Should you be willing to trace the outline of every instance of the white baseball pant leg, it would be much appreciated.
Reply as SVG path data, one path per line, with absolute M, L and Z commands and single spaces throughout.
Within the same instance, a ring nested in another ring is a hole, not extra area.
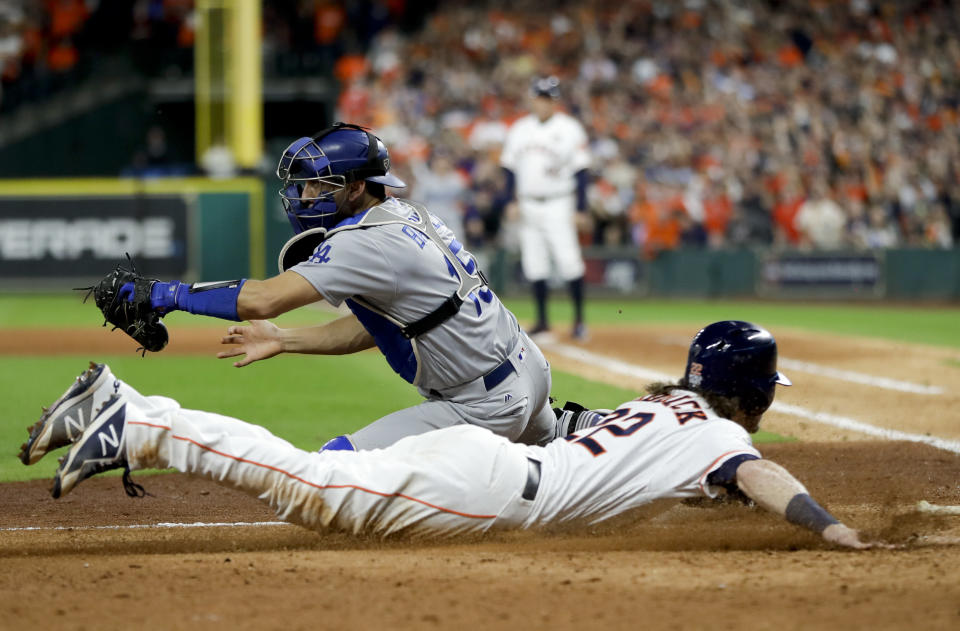
M 125 450 L 130 469 L 173 468 L 224 483 L 249 493 L 268 503 L 281 519 L 316 529 L 334 528 L 355 533 L 425 535 L 479 533 L 492 528 L 518 527 L 524 515 L 516 507 L 527 482 L 528 464 L 525 449 L 476 426 L 462 425 L 404 439 L 387 449 L 358 452 L 306 452 L 260 427 L 216 413 L 184 409 L 172 398 L 141 395 L 122 381 L 121 394 L 126 396 Z
M 574 219 L 574 199 L 572 195 L 542 200 L 520 199 L 521 221 L 521 264 L 525 277 L 530 281 L 546 280 L 550 277 L 551 263 L 555 265 L 562 280 L 568 281 L 583 277 L 585 268 Z
M 523 331 L 509 356 L 516 372 L 490 391 L 484 387 L 482 377 L 451 392 L 445 392 L 442 399 L 432 398 L 417 405 L 393 412 L 348 435 L 353 445 L 362 450 L 387 447 L 404 437 L 464 423 L 483 427 L 512 441 L 528 444 L 544 444 L 555 438 L 556 419 L 548 401 L 552 383 L 549 364 L 539 348 Z

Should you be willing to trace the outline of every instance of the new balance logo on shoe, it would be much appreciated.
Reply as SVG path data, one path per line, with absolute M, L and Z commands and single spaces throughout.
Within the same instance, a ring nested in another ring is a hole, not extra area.
M 72 416 L 64 416 L 64 425 L 67 437 L 71 442 L 81 435 L 88 423 L 84 419 L 84 409 L 76 409 L 76 419 Z
M 54 483 L 51 493 L 55 499 L 69 492 L 81 481 L 100 472 L 128 467 L 124 454 L 124 433 L 126 413 L 126 404 L 120 395 L 113 394 L 83 433 L 73 444 L 67 454 L 62 460 L 54 478 Z M 130 494 L 135 491 L 135 485 L 126 474 L 123 481 L 125 490 Z
M 101 448 L 101 457 L 105 457 L 109 454 L 116 454 L 116 452 L 119 447 L 120 441 L 117 435 L 116 426 L 111 424 L 105 428 L 109 430 L 109 434 L 105 431 L 101 431 L 97 433 Z M 111 449 L 109 451 L 107 445 L 109 444 Z

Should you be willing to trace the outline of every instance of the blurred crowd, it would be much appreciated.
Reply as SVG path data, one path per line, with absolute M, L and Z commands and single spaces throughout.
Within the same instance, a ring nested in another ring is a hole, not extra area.
M 775 246 L 821 249 L 909 246 L 948 248 L 960 238 L 960 9 L 948 2 L 905 2 L 789 0 L 776 2 L 570 2 L 545 14 L 542 3 L 521 1 L 441 7 L 419 32 L 407 37 L 388 27 L 378 33 L 363 59 L 339 70 L 344 87 L 338 104 L 340 118 L 370 125 L 388 141 L 395 163 L 410 171 L 413 198 L 436 195 L 438 178 L 447 182 L 444 197 L 458 199 L 471 241 L 496 236 L 504 201 L 497 157 L 508 125 L 526 111 L 525 98 L 531 76 L 553 74 L 561 78 L 565 104 L 589 131 L 594 159 L 589 200 L 597 229 L 585 242 L 637 246 L 648 255 L 680 246 L 705 247 Z M 451 163 L 461 178 L 443 176 Z
M 196 21 L 195 0 L 0 0 L 0 111 L 8 111 L 26 102 L 41 100 L 86 78 L 96 65 L 100 72 L 105 64 L 115 74 L 129 68 L 141 76 L 179 78 L 192 73 Z M 407 4 L 406 0 L 271 0 L 262 4 L 264 66 L 266 76 L 295 77 L 314 74 L 330 75 L 329 69 L 342 57 L 361 56 L 375 36 L 387 26 L 405 31 L 419 27 L 425 10 L 436 4 L 430 1 Z
M 41 101 L 83 81 L 96 69 L 100 76 L 118 72 L 126 66 L 151 76 L 161 71 L 182 74 L 190 69 L 194 39 L 194 0 L 1 0 L 0 9 L 0 112 L 7 112 L 25 104 Z
M 275 0 L 263 3 L 265 77 L 332 74 L 342 85 L 335 118 L 371 126 L 389 144 L 395 168 L 414 185 L 406 192 L 458 223 L 473 244 L 503 238 L 504 182 L 497 158 L 508 126 L 527 111 L 526 99 L 531 77 L 550 74 L 560 77 L 565 107 L 587 127 L 593 158 L 589 199 L 595 230 L 583 242 L 636 247 L 649 256 L 671 248 L 765 246 L 820 249 L 909 246 L 948 248 L 960 240 L 960 10 L 950 1 L 812 0 L 679 0 L 675 2 L 605 0 L 545 3 L 533 0 L 411 3 L 404 0 Z M 4 0 L 0 2 L 0 113 L 57 90 L 64 82 L 84 76 L 87 63 L 115 51 L 149 75 L 190 74 L 195 17 L 193 0 Z

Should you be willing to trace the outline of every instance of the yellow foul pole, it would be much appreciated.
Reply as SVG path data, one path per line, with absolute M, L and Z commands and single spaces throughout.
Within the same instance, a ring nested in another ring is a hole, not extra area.
M 254 168 L 259 161 L 263 150 L 263 123 L 261 49 L 261 0 L 196 0 L 195 77 L 196 158 L 199 163 L 211 145 L 222 144 L 228 146 L 239 168 Z

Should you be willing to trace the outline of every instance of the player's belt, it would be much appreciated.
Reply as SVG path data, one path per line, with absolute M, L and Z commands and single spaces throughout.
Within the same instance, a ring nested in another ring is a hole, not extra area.
M 544 195 L 521 195 L 520 197 L 525 200 L 534 201 L 540 203 L 560 198 L 569 197 L 573 196 L 573 191 L 568 193 L 563 193 Z
M 483 383 L 486 390 L 489 391 L 502 383 L 515 369 L 508 356 L 502 363 L 482 377 Z M 445 395 L 437 390 L 431 388 L 430 394 L 439 399 L 444 399 Z
M 504 381 L 515 369 L 509 358 L 508 357 L 505 361 L 488 373 L 483 378 L 484 386 L 488 392 Z
M 534 500 L 536 496 L 539 487 L 541 475 L 541 462 L 532 458 L 528 457 L 528 473 L 525 485 L 522 494 L 522 498 L 526 500 Z

